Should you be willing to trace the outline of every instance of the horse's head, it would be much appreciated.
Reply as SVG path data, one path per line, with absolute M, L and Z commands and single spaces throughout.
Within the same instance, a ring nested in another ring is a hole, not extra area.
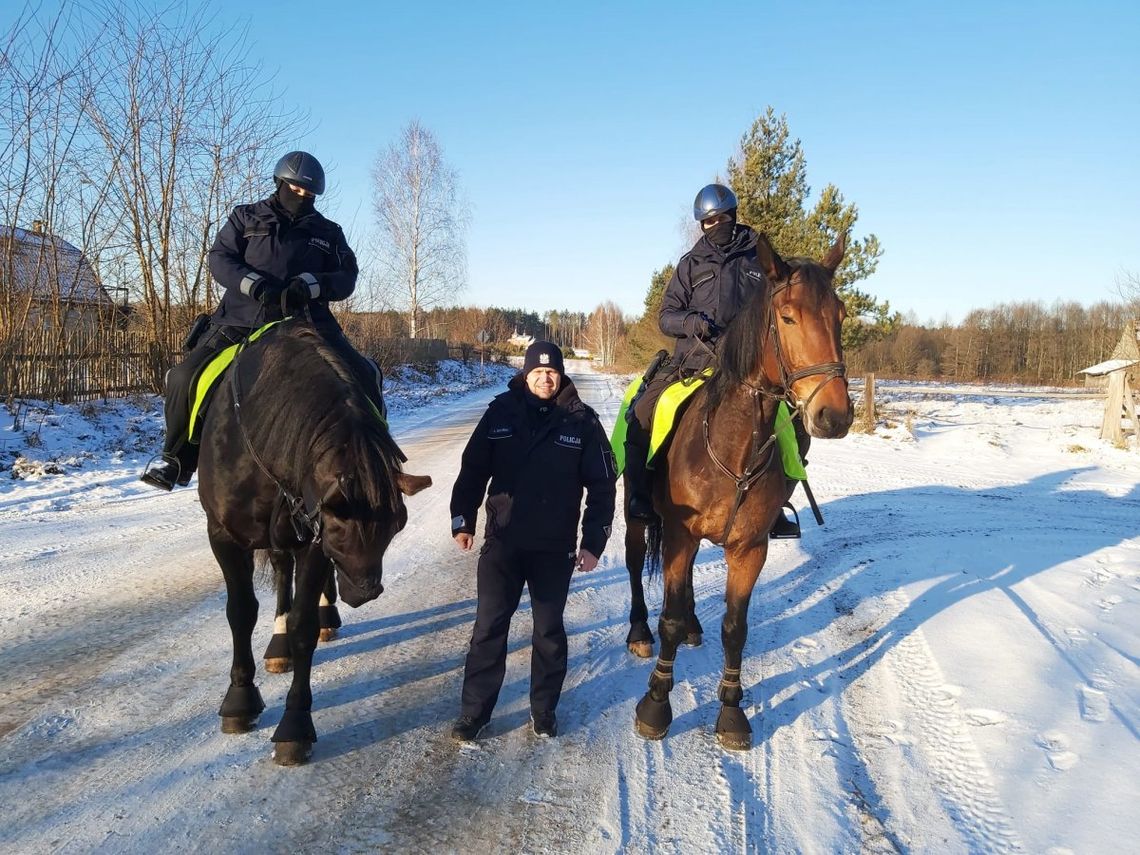
M 322 549 L 336 567 L 341 598 L 350 606 L 356 607 L 376 598 L 383 592 L 383 555 L 393 539 L 406 525 L 408 516 L 403 497 L 412 495 L 431 485 L 431 477 L 411 475 L 402 472 L 395 475 L 393 485 L 369 484 L 359 476 L 348 477 L 338 476 L 321 504 Z
M 841 235 L 822 262 L 800 258 L 784 260 L 774 250 L 765 235 L 760 235 L 757 246 L 757 256 L 770 285 L 769 346 L 765 348 L 763 371 L 769 383 L 785 390 L 790 402 L 802 411 L 804 424 L 810 434 L 820 438 L 837 438 L 845 436 L 853 420 L 854 411 L 849 397 L 841 339 L 842 325 L 846 311 L 833 286 L 833 276 L 845 253 L 845 237 Z

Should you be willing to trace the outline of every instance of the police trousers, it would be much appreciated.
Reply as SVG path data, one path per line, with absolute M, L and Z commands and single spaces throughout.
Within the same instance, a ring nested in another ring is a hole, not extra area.
M 531 712 L 554 711 L 559 699 L 567 669 L 567 639 L 563 619 L 576 553 L 517 550 L 492 537 L 485 543 L 478 562 L 477 581 L 478 597 L 476 619 L 464 672 L 461 714 L 488 720 L 496 703 L 504 679 L 510 622 L 519 604 L 524 583 L 529 590 L 533 622 L 530 689 Z

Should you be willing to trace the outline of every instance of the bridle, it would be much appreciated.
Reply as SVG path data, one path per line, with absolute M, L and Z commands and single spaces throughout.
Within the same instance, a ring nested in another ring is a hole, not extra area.
M 702 426 L 706 452 L 719 470 L 735 483 L 736 496 L 721 539 L 722 544 L 726 543 L 737 513 L 747 492 L 773 463 L 776 438 L 774 423 L 767 439 L 760 442 L 761 429 L 765 424 L 763 405 L 765 400 L 787 403 L 794 417 L 803 413 L 819 391 L 834 379 L 847 377 L 845 361 L 821 362 L 789 372 L 781 345 L 774 302 L 776 295 L 792 286 L 791 275 L 788 280 L 778 287 L 770 290 L 767 297 L 769 324 L 765 332 L 765 342 L 761 352 L 766 351 L 767 341 L 772 341 L 780 377 L 780 387 L 769 387 L 744 380 L 738 381 L 748 389 L 756 409 L 752 424 L 752 449 L 744 470 L 739 474 L 732 471 L 716 454 L 710 440 L 710 425 L 711 409 L 705 409 Z M 797 380 L 816 375 L 823 376 L 807 398 L 801 401 L 795 397 L 792 386 Z M 822 518 L 810 489 L 804 480 L 804 488 L 817 519 L 822 525 Z

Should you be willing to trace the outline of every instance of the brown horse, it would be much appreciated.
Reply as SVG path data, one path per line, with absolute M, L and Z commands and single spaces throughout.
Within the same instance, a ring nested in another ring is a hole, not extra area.
M 722 635 L 725 663 L 718 693 L 722 706 L 716 726 L 718 740 L 729 749 L 751 748 L 751 726 L 739 706 L 743 696 L 740 678 L 750 596 L 767 555 L 769 530 L 795 484 L 786 480 L 774 440 L 776 411 L 781 399 L 798 411 L 810 436 L 824 438 L 845 437 L 853 419 L 840 338 L 845 309 L 833 286 L 833 277 L 846 249 L 842 235 L 821 263 L 802 258 L 782 259 L 761 234 L 756 253 L 767 280 L 728 327 L 718 349 L 719 367 L 682 416 L 667 451 L 658 459 L 653 498 L 661 522 L 648 526 L 651 568 L 659 559 L 664 569 L 664 604 L 659 626 L 662 647 L 646 693 L 636 708 L 636 731 L 645 738 L 663 739 L 673 719 L 669 701 L 677 646 L 687 640 L 700 642 L 693 604 L 692 565 L 702 538 L 723 546 L 728 567 Z M 645 552 L 642 528 L 628 517 L 627 560 L 640 565 Z

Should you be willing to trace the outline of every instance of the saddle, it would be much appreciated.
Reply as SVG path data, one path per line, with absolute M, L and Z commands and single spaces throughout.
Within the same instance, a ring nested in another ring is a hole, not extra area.
M 693 395 L 714 371 L 710 368 L 700 375 L 676 380 L 664 389 L 655 405 L 651 425 L 648 459 L 650 467 L 656 454 L 663 451 Z M 801 458 L 790 411 L 786 403 L 781 401 L 778 406 L 775 426 L 776 440 L 785 474 L 790 480 L 807 481 L 807 475 Z M 632 417 L 632 406 L 644 383 L 644 377 L 637 377 L 629 385 L 624 394 L 611 438 L 611 445 L 617 464 L 617 474 L 621 474 L 625 466 L 625 441 L 627 430 L 627 418 Z
M 207 410 L 216 390 L 219 381 L 244 345 L 259 338 L 270 329 L 283 322 L 279 320 L 268 323 L 251 333 L 246 341 L 233 344 L 223 349 L 203 365 L 192 382 L 189 402 L 190 406 L 189 441 L 195 445 L 200 444 L 202 428 Z

